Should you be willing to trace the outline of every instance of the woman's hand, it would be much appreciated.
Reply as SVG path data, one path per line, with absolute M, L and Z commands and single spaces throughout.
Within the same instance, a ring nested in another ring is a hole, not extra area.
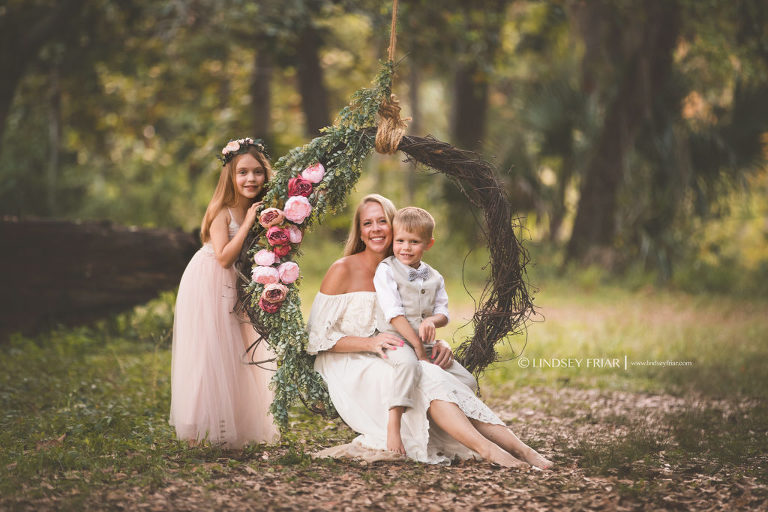
M 263 201 L 259 201 L 252 204 L 248 209 L 244 218 L 243 225 L 250 229 L 256 221 L 258 209 L 263 205 Z
M 388 333 L 381 333 L 369 339 L 372 345 L 370 352 L 374 352 L 378 354 L 383 358 L 387 359 L 386 350 L 393 350 L 404 345 L 403 340 L 396 336 Z
M 432 349 L 432 363 L 436 364 L 445 370 L 452 365 L 454 357 L 451 347 L 443 340 L 437 340 Z

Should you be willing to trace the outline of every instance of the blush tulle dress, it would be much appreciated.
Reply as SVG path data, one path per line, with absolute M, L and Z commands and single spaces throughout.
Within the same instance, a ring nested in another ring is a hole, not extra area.
M 268 410 L 274 395 L 268 387 L 273 371 L 246 363 L 250 360 L 263 361 L 274 357 L 265 343 L 259 343 L 254 352 L 246 354 L 246 348 L 258 338 L 252 327 L 239 315 L 233 311 L 236 299 L 236 276 L 234 268 L 225 269 L 216 261 L 213 248 L 208 241 L 193 257 L 185 270 L 180 283 L 176 302 L 172 345 L 171 402 L 169 423 L 174 426 L 179 440 L 206 441 L 229 448 L 239 448 L 249 443 L 275 442 L 278 437 L 278 431 Z M 239 227 L 230 213 L 229 238 L 233 238 Z

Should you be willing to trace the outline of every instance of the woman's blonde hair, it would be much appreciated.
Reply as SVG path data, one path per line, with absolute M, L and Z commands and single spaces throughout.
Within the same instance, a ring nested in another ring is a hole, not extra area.
M 261 201 L 266 193 L 266 184 L 273 178 L 273 173 L 270 162 L 264 154 L 255 147 L 251 147 L 245 152 L 236 156 L 223 165 L 217 185 L 212 197 L 209 203 L 201 224 L 201 239 L 204 244 L 210 240 L 210 227 L 214 219 L 221 209 L 225 207 L 232 207 L 237 206 L 239 196 L 236 191 L 236 179 L 235 172 L 239 161 L 245 154 L 249 154 L 255 158 L 265 170 L 265 181 L 261 191 L 258 195 L 252 202 Z
M 378 194 L 370 194 L 363 197 L 355 212 L 345 247 L 344 254 L 346 256 L 358 253 L 364 251 L 366 246 L 361 239 L 360 217 L 362 208 L 369 202 L 374 202 L 379 204 L 382 208 L 389 224 L 391 225 L 397 210 L 392 201 Z M 391 244 L 387 254 L 392 255 Z

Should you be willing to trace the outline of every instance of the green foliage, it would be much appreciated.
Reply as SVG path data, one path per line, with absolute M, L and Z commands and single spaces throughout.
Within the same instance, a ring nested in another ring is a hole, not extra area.
M 363 131 L 376 126 L 376 116 L 381 102 L 390 95 L 393 63 L 387 62 L 382 65 L 372 88 L 360 90 L 353 95 L 350 105 L 344 108 L 333 125 L 323 129 L 323 135 L 314 139 L 306 145 L 292 150 L 274 164 L 275 178 L 268 183 L 269 190 L 264 200 L 266 206 L 282 208 L 287 200 L 289 180 L 298 175 L 306 168 L 318 162 L 323 163 L 326 171 L 322 181 L 316 185 L 309 199 L 313 207 L 311 216 L 305 219 L 301 227 L 305 229 L 322 220 L 324 216 L 343 207 L 352 188 L 359 179 L 363 162 L 371 153 L 373 145 L 372 137 L 365 135 Z M 278 369 L 272 380 L 275 396 L 270 410 L 281 427 L 287 427 L 289 409 L 300 398 L 309 404 L 320 404 L 329 413 L 334 410 L 322 378 L 313 369 L 314 358 L 306 353 L 307 338 L 296 282 L 288 285 L 289 291 L 280 309 L 275 313 L 268 313 L 261 310 L 258 303 L 265 286 L 253 281 L 246 289 L 252 300 L 248 306 L 258 318 L 258 322 L 269 332 L 268 342 L 277 355 Z M 266 234 L 258 224 L 253 228 L 261 237 L 252 249 L 251 253 L 267 247 Z
M 279 155 L 304 142 L 301 97 L 297 91 L 296 40 L 309 25 L 320 35 L 319 59 L 333 112 L 376 71 L 375 55 L 386 45 L 390 5 L 377 2 L 204 0 L 192 2 L 85 0 L 81 15 L 71 19 L 71 36 L 48 43 L 29 64 L 14 96 L 0 149 L 0 213 L 25 216 L 104 219 L 132 225 L 195 228 L 210 197 L 218 167 L 213 159 L 227 139 L 244 136 L 267 137 L 270 154 Z M 554 1 L 450 2 L 415 1 L 400 5 L 398 49 L 403 59 L 394 88 L 404 105 L 405 114 L 417 117 L 411 125 L 413 135 L 431 133 L 445 141 L 452 138 L 453 85 L 461 66 L 478 61 L 477 81 L 488 81 L 488 107 L 483 154 L 496 160 L 517 212 L 528 216 L 532 239 L 566 241 L 578 203 L 582 176 L 627 61 L 643 12 L 642 2 L 566 4 Z M 736 226 L 729 244 L 724 233 L 718 243 L 722 256 L 716 259 L 698 242 L 702 230 L 719 223 L 725 198 L 737 205 L 732 189 L 754 190 L 750 177 L 763 169 L 762 133 L 766 130 L 766 2 L 702 2 L 680 0 L 682 27 L 669 88 L 655 98 L 636 145 L 628 154 L 617 214 L 619 230 L 615 248 L 626 268 L 688 290 L 764 294 L 765 263 L 725 252 L 742 242 Z M 446 200 L 441 176 L 415 176 L 396 158 L 368 162 L 360 190 L 386 193 L 402 205 L 409 201 L 439 213 L 442 241 L 449 237 L 467 245 L 456 233 L 454 203 Z M 262 108 L 253 96 L 255 56 L 262 51 L 272 58 L 271 134 L 253 134 L 253 119 Z M 55 117 L 61 129 L 57 169 L 50 164 L 54 151 L 48 134 Z M 10 17 L 21 5 L 30 12 L 55 2 L 12 2 L 2 15 Z M 748 242 L 755 252 L 765 253 L 764 234 L 754 232 Z M 342 216 L 328 220 L 342 232 L 348 221 Z M 764 209 L 757 209 L 755 224 L 765 217 Z M 29 24 L 27 17 L 2 22 Z

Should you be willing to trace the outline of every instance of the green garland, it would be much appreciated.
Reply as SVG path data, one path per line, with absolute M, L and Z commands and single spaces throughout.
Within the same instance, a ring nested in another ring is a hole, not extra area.
M 393 62 L 387 62 L 382 64 L 371 88 L 362 89 L 354 93 L 350 104 L 343 109 L 332 126 L 324 128 L 321 135 L 302 147 L 294 148 L 274 164 L 275 177 L 269 182 L 264 206 L 283 210 L 289 198 L 289 182 L 300 175 L 302 171 L 319 163 L 326 169 L 320 181 L 313 184 L 311 192 L 307 198 L 312 207 L 311 214 L 302 221 L 295 222 L 285 219 L 277 227 L 304 231 L 316 222 L 321 222 L 326 215 L 337 211 L 344 206 L 347 196 L 360 177 L 362 165 L 373 149 L 373 139 L 363 131 L 376 126 L 378 109 L 382 102 L 390 97 L 393 71 Z M 261 331 L 267 334 L 267 342 L 277 356 L 278 368 L 270 383 L 276 395 L 270 409 L 277 423 L 284 428 L 288 425 L 288 410 L 299 400 L 325 410 L 330 415 L 334 410 L 325 383 L 313 367 L 314 358 L 306 352 L 308 338 L 300 306 L 297 281 L 282 285 L 263 284 L 253 281 L 244 289 L 250 300 L 245 303 L 252 319 L 256 318 Z M 275 249 L 267 238 L 267 229 L 257 222 L 252 229 L 259 234 L 248 255 L 256 255 L 259 251 Z M 264 308 L 265 287 L 278 298 L 272 305 L 279 309 L 269 314 Z M 281 262 L 292 261 L 297 255 L 300 242 L 293 244 L 284 244 L 283 250 L 291 250 L 281 258 Z

